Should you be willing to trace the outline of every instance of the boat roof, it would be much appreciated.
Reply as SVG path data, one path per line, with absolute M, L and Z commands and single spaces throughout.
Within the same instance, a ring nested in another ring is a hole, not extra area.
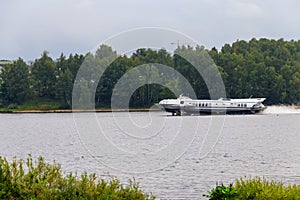
M 212 100 L 196 99 L 192 99 L 188 98 L 184 100 L 194 101 L 201 102 L 211 102 L 222 101 L 233 102 L 237 102 L 241 103 L 240 102 L 244 103 L 249 102 L 261 102 L 265 101 L 266 98 L 250 98 L 238 99 L 222 98 L 221 98 L 217 100 Z

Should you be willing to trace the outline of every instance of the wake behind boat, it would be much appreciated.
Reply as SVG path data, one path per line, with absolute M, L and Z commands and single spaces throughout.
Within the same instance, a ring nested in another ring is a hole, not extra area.
M 174 114 L 179 116 L 185 114 L 226 114 L 226 113 L 230 114 L 234 113 L 253 114 L 263 111 L 266 107 L 262 103 L 267 98 L 251 98 L 239 99 L 221 98 L 217 100 L 197 100 L 181 95 L 176 99 L 165 99 L 160 101 L 158 105 L 161 109 L 167 112 L 171 112 L 173 116 Z

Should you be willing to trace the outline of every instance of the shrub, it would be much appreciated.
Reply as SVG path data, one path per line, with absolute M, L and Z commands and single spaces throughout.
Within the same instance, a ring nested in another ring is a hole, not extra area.
M 51 164 L 45 162 L 44 158 L 40 157 L 34 162 L 30 154 L 26 161 L 22 160 L 16 160 L 16 158 L 10 163 L 4 158 L 0 157 L 0 199 L 78 199 L 120 199 L 124 200 L 135 199 L 140 200 L 155 199 L 155 197 L 150 194 L 145 194 L 140 190 L 138 185 L 134 180 L 130 180 L 128 186 L 123 186 L 118 179 L 114 178 L 108 181 L 96 177 L 96 174 L 90 174 L 84 173 L 80 176 L 70 173 L 66 175 L 62 174 L 61 166 L 55 162 Z
M 242 199 L 254 199 L 252 200 L 261 199 L 268 200 L 268 199 L 272 200 L 275 199 L 294 199 L 292 200 L 300 199 L 300 185 L 289 185 L 285 186 L 283 183 L 279 182 L 272 181 L 268 181 L 264 178 L 262 179 L 258 177 L 254 178 L 251 178 L 247 180 L 245 180 L 241 178 L 236 180 L 235 187 L 234 185 L 235 188 L 238 192 L 239 197 Z
M 237 179 L 234 185 L 225 186 L 223 185 L 217 187 L 211 191 L 209 195 L 203 195 L 212 200 L 220 199 L 233 200 L 239 199 L 244 200 L 284 200 L 288 199 L 293 200 L 300 200 L 300 185 L 289 185 L 285 186 L 283 183 L 279 182 L 271 181 L 267 181 L 264 177 L 263 179 L 256 177 L 257 178 L 252 178 L 245 180 L 243 178 Z
M 17 108 L 19 106 L 17 104 L 13 103 L 11 105 L 10 103 L 7 107 L 8 110 L 12 110 Z
M 238 199 L 237 196 L 237 192 L 233 187 L 231 183 L 229 186 L 224 186 L 223 184 L 221 185 L 217 185 L 216 188 L 212 189 L 209 195 L 202 195 L 206 197 L 207 197 L 211 200 L 234 200 Z

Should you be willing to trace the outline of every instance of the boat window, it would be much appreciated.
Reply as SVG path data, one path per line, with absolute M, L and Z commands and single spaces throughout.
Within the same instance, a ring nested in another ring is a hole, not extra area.
M 238 104 L 238 107 L 240 107 L 240 104 Z
M 244 107 L 247 107 L 247 104 L 244 104 Z
M 180 104 L 184 104 L 184 101 L 181 101 Z
M 205 106 L 207 107 L 208 105 L 206 102 Z

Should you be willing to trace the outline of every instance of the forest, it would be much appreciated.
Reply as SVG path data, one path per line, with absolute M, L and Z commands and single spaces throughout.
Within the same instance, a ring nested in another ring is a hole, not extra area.
M 168 52 L 164 49 L 155 50 L 141 48 L 129 55 L 120 55 L 108 45 L 101 45 L 94 54 L 88 52 L 86 55 L 72 54 L 67 57 L 62 53 L 58 59 L 50 58 L 48 51 L 43 51 L 42 56 L 29 65 L 21 58 L 10 64 L 5 64 L 1 67 L 0 76 L 0 107 L 16 107 L 31 102 L 47 101 L 57 103 L 60 109 L 67 109 L 72 108 L 72 95 L 73 87 L 80 87 L 80 91 L 94 91 L 93 100 L 97 108 L 110 108 L 113 89 L 121 77 L 129 71 L 135 71 L 135 80 L 145 84 L 135 90 L 130 99 L 130 107 L 148 107 L 165 98 L 175 98 L 175 94 L 167 86 L 172 86 L 176 88 L 178 77 L 172 74 L 163 74 L 154 63 L 168 66 L 177 71 L 187 79 L 195 92 L 197 99 L 210 99 L 211 95 L 203 78 L 190 62 L 180 55 L 185 55 L 189 57 L 194 57 L 205 52 L 209 55 L 219 71 L 225 87 L 227 98 L 267 97 L 266 104 L 300 104 L 300 41 L 291 41 L 268 39 L 253 39 L 249 41 L 239 40 L 231 44 L 225 44 L 220 50 L 213 48 L 209 50 L 201 46 L 194 47 L 188 46 L 178 46 L 174 52 Z M 92 66 L 89 75 L 76 82 L 77 72 L 83 64 Z M 156 76 L 162 76 L 165 81 L 165 85 L 154 84 L 151 79 Z M 101 78 L 93 75 L 99 73 L 97 68 L 104 65 L 108 65 Z M 151 74 L 134 68 L 145 64 L 151 70 Z M 82 98 L 79 93 L 78 99 Z

